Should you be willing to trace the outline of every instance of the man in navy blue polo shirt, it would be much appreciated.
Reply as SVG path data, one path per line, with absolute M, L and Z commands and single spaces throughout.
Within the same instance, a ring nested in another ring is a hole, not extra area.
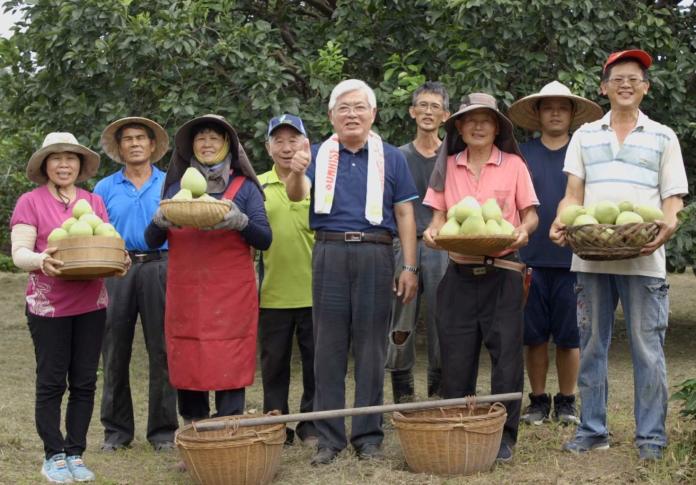
M 550 337 L 554 339 L 556 368 L 558 377 L 559 391 L 553 398 L 553 419 L 564 424 L 579 424 L 574 396 L 579 366 L 579 335 L 576 315 L 575 274 L 570 271 L 572 253 L 569 248 L 560 248 L 549 239 L 549 230 L 556 215 L 556 207 L 564 196 L 567 178 L 562 169 L 570 137 L 569 131 L 601 117 L 603 111 L 596 103 L 575 95 L 563 84 L 553 81 L 542 88 L 540 92 L 521 99 L 514 103 L 509 110 L 510 118 L 518 125 L 531 131 L 540 131 L 542 135 L 519 146 L 527 162 L 540 203 L 538 229 L 530 238 L 529 245 L 519 250 L 524 263 L 533 268 L 532 279 L 525 311 L 524 343 L 526 347 L 526 366 L 531 388 L 529 395 L 530 403 L 520 418 L 523 423 L 539 425 L 550 419 L 552 399 L 546 391 L 546 381 L 549 364 L 548 345 Z
M 128 446 L 134 437 L 134 418 L 129 376 L 129 368 L 136 321 L 140 315 L 149 362 L 149 389 L 147 439 L 156 450 L 173 449 L 173 438 L 178 425 L 176 410 L 176 394 L 169 382 L 164 335 L 164 312 L 167 254 L 166 244 L 153 252 L 145 242 L 144 233 L 158 207 L 165 174 L 153 166 L 168 150 L 169 142 L 167 133 L 160 125 L 146 118 L 131 117 L 118 120 L 108 126 L 102 134 L 101 145 L 105 153 L 116 162 L 125 165 L 122 169 L 98 182 L 94 191 L 103 198 L 109 215 L 109 219 L 123 238 L 132 260 L 132 267 L 124 278 L 108 278 L 106 282 L 109 298 L 109 304 L 103 344 L 104 385 L 101 410 L 101 421 L 106 431 L 102 450 L 111 451 Z
M 371 88 L 363 81 L 353 79 L 340 82 L 332 91 L 329 103 L 329 118 L 336 133 L 310 150 L 308 140 L 294 155 L 286 185 L 289 200 L 300 201 L 311 193 L 309 216 L 310 228 L 315 230 L 315 245 L 313 253 L 313 310 L 315 349 L 315 411 L 345 407 L 345 382 L 349 349 L 351 344 L 355 363 L 355 407 L 378 405 L 383 402 L 383 386 L 392 292 L 405 303 L 413 299 L 417 290 L 416 227 L 412 202 L 418 195 L 403 154 L 396 148 L 384 142 L 371 130 L 376 114 L 376 98 Z M 353 417 L 350 441 L 360 459 L 380 458 L 383 435 L 381 414 Z M 328 464 L 347 444 L 343 418 L 315 422 L 319 437 L 318 449 L 312 460 L 313 465 Z M 405 262 L 395 285 L 392 240 L 397 233 L 401 242 Z

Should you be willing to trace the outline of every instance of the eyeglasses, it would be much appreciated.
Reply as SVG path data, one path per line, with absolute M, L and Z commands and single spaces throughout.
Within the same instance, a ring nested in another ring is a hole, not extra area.
M 420 102 L 415 105 L 415 109 L 420 112 L 426 112 L 429 108 L 431 112 L 436 113 L 443 111 L 443 107 L 436 103 Z
M 646 81 L 645 79 L 636 77 L 614 77 L 607 80 L 612 84 L 617 87 L 623 85 L 626 81 L 633 87 L 635 87 L 642 83 Z
M 337 114 L 344 116 L 348 115 L 352 112 L 359 116 L 368 113 L 370 110 L 370 106 L 366 104 L 360 104 L 352 105 L 344 104 L 338 106 L 334 108 Z

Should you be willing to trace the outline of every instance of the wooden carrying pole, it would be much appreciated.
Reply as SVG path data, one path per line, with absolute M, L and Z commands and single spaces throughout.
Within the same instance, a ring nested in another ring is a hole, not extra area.
M 194 423 L 194 428 L 198 431 L 208 431 L 239 427 L 305 421 L 310 421 L 342 417 L 383 413 L 397 411 L 407 411 L 457 406 L 463 406 L 471 404 L 488 403 L 518 400 L 522 400 L 522 392 L 479 396 L 470 396 L 461 398 L 382 405 L 311 412 L 281 415 L 271 415 L 255 418 L 240 419 L 231 415 L 228 420 L 212 421 L 203 420 Z

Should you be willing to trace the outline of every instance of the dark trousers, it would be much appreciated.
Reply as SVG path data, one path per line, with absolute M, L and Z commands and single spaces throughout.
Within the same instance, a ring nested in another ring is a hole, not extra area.
M 179 412 L 183 419 L 191 421 L 194 420 L 206 419 L 210 416 L 209 397 L 208 391 L 203 391 L 183 390 L 177 390 Z M 216 413 L 213 417 L 240 415 L 244 413 L 245 393 L 245 387 L 240 389 L 224 390 L 215 391 L 215 395 Z
M 314 411 L 345 408 L 345 383 L 349 350 L 351 343 L 355 365 L 355 407 L 382 405 L 384 372 L 391 305 L 394 270 L 393 250 L 391 245 L 370 243 L 317 242 L 313 251 L 313 305 L 315 356 L 314 370 L 316 383 Z M 356 449 L 367 444 L 381 444 L 383 435 L 381 414 L 353 417 L 350 442 Z M 319 434 L 319 447 L 342 450 L 347 444 L 343 417 L 314 422 Z
M 69 456 L 82 454 L 86 448 L 86 437 L 93 410 L 97 376 L 97 371 L 106 315 L 105 309 L 68 317 L 42 317 L 27 313 L 29 328 L 35 348 L 36 366 L 36 387 L 35 420 L 38 433 L 44 444 L 45 458 L 64 452 Z M 60 428 L 62 399 L 67 387 L 69 391 L 65 422 L 66 434 L 64 438 Z
M 146 438 L 153 444 L 173 441 L 178 422 L 176 411 L 176 393 L 169 383 L 164 332 L 164 312 L 167 263 L 165 259 L 133 264 L 127 275 L 121 278 L 108 278 L 106 283 L 110 301 L 103 344 L 104 385 L 101 408 L 101 421 L 104 428 L 104 442 L 119 446 L 128 445 L 134 438 L 134 418 L 129 371 L 134 336 L 138 313 L 141 320 L 148 357 L 149 371 L 148 419 Z
M 300 404 L 300 412 L 312 412 L 315 385 L 313 368 L 314 358 L 312 307 L 291 309 L 261 309 L 259 317 L 259 340 L 261 351 L 261 364 L 264 399 L 264 412 L 278 410 L 285 414 L 289 413 L 288 399 L 291 373 L 291 360 L 294 336 L 296 334 L 301 357 L 302 369 L 303 391 Z M 317 434 L 313 422 L 300 422 L 295 429 L 301 440 Z M 294 432 L 291 428 L 287 428 L 288 441 L 293 441 Z
M 482 341 L 491 357 L 491 393 L 521 392 L 523 388 L 523 337 L 522 278 L 519 272 L 502 269 L 484 268 L 485 274 L 475 275 L 471 267 L 450 263 L 438 290 L 437 321 L 442 361 L 442 397 L 446 399 L 474 395 L 476 391 L 479 357 Z M 512 446 L 516 443 L 521 401 L 504 402 L 508 414 L 503 433 L 503 441 Z

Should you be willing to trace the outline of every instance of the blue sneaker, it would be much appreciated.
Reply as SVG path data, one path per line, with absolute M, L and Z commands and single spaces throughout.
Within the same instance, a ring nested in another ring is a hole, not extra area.
M 50 459 L 45 459 L 42 468 L 41 473 L 50 483 L 72 483 L 73 479 L 72 475 L 67 465 L 65 452 L 53 455 Z
M 660 461 L 663 457 L 663 447 L 659 445 L 653 444 L 644 444 L 639 447 L 639 459 L 642 461 Z
M 95 481 L 95 474 L 84 465 L 82 458 L 78 454 L 73 456 L 68 456 L 66 459 L 68 468 L 72 475 L 74 481 L 78 482 Z
M 604 450 L 609 449 L 609 438 L 605 436 L 584 437 L 576 436 L 574 439 L 565 443 L 562 448 L 565 451 L 576 454 L 580 454 L 588 452 L 592 450 Z

